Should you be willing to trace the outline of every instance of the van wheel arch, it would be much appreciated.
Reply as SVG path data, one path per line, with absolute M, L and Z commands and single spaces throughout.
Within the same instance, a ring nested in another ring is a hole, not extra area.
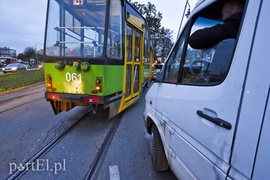
M 152 124 L 151 129 L 151 135 L 150 146 L 152 158 L 153 164 L 156 171 L 166 171 L 169 169 L 169 165 L 166 157 L 163 145 L 159 132 L 155 124 Z
M 152 119 L 148 116 L 147 118 L 146 127 L 146 132 L 149 134 L 153 133 L 152 132 L 152 127 L 154 123 Z

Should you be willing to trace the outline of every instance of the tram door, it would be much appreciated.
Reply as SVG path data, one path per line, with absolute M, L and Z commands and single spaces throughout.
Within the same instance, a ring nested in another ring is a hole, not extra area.
M 143 48 L 142 33 L 140 30 L 129 24 L 126 27 L 126 41 L 127 39 L 126 48 L 126 77 L 126 85 L 125 102 L 131 101 L 137 97 L 138 97 L 141 89 L 141 78 L 142 74 L 141 65 L 143 59 L 142 52 Z

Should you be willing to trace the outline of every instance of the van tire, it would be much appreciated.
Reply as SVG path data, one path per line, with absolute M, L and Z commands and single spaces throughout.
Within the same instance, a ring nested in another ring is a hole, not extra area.
M 159 134 L 157 127 L 154 124 L 152 127 L 152 131 L 150 144 L 151 148 L 150 146 L 152 156 L 152 160 L 154 165 L 155 170 L 158 171 L 166 171 L 169 169 L 169 165 L 167 160 L 165 154 L 163 146 L 160 135 Z

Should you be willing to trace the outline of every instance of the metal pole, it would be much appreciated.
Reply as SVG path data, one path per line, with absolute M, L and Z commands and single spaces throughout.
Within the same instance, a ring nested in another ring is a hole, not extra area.
M 190 5 L 188 1 L 189 0 L 186 0 L 185 8 L 184 9 L 181 20 L 178 32 L 177 37 L 178 38 L 179 37 L 182 24 L 184 16 L 186 11 L 187 5 L 188 5 L 190 9 Z

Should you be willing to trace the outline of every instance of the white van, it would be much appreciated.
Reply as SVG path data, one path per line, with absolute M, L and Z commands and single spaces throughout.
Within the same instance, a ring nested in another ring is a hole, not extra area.
M 168 58 L 161 72 L 157 74 L 157 80 L 147 92 L 144 116 L 146 130 L 151 136 L 151 150 L 155 169 L 161 171 L 171 169 L 179 179 L 270 179 L 270 75 L 270 26 L 269 22 L 270 14 L 270 0 L 247 0 L 241 24 L 237 38 L 224 40 L 213 48 L 206 51 L 193 49 L 187 43 L 189 37 L 194 31 L 220 22 L 221 0 L 200 0 L 192 12 Z M 176 60 L 181 59 L 180 64 L 176 65 Z

